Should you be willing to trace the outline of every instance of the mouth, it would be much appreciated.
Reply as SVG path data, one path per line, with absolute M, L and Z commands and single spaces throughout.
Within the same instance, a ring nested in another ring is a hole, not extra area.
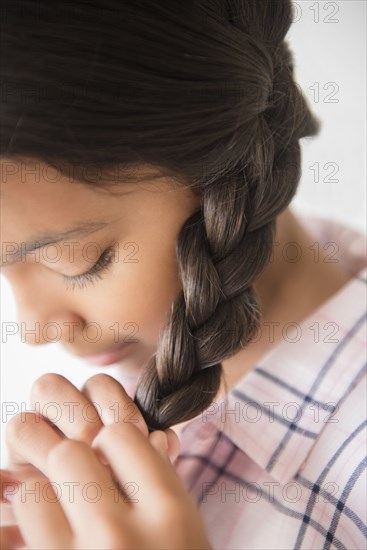
M 89 363 L 99 366 L 104 366 L 113 364 L 123 358 L 129 348 L 130 342 L 122 344 L 115 348 L 109 351 L 94 355 L 88 355 L 80 356 L 80 359 Z

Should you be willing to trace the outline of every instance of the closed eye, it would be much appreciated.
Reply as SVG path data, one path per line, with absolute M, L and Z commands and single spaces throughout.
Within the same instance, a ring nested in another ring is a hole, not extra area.
M 114 248 L 115 247 L 111 246 L 104 251 L 100 256 L 97 262 L 86 272 L 82 274 L 73 276 L 62 275 L 63 278 L 67 286 L 67 290 L 74 290 L 77 285 L 80 289 L 85 287 L 89 284 L 95 284 L 97 279 L 103 279 L 103 277 L 111 265 L 112 261 L 114 258 Z

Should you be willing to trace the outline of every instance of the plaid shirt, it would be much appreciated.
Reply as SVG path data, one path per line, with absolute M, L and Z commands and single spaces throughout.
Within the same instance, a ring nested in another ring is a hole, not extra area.
M 338 262 L 354 276 L 348 283 L 297 326 L 289 327 L 284 338 L 250 371 L 227 394 L 228 401 L 216 401 L 202 414 L 186 424 L 181 433 L 181 452 L 175 463 L 176 471 L 196 501 L 204 521 L 209 541 L 214 549 L 363 549 L 367 547 L 366 504 L 366 287 L 367 270 L 365 236 L 336 221 L 297 215 L 320 244 L 333 242 L 338 244 Z

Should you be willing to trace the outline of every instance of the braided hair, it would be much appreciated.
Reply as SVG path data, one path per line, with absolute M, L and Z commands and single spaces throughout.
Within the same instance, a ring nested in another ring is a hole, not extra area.
M 68 173 L 72 165 L 78 182 L 112 189 L 116 166 L 125 168 L 121 175 L 137 175 L 140 162 L 157 168 L 156 177 L 169 176 L 175 184 L 189 187 L 200 199 L 200 207 L 184 223 L 175 242 L 181 288 L 173 303 L 160 333 L 156 351 L 142 371 L 134 399 L 151 431 L 189 420 L 206 410 L 216 397 L 223 377 L 222 363 L 254 339 L 261 324 L 261 310 L 253 285 L 270 261 L 277 217 L 291 202 L 300 180 L 301 153 L 299 139 L 318 134 L 320 124 L 311 112 L 293 76 L 293 58 L 285 38 L 293 19 L 291 0 L 169 0 L 86 0 L 37 2 L 39 1 L 5 1 L 2 35 L 3 47 L 2 80 L 22 90 L 32 86 L 40 92 L 24 100 L 23 94 L 2 95 L 1 156 L 33 158 L 56 164 L 60 174 Z M 92 164 L 99 172 L 98 182 L 88 180 L 84 168 Z

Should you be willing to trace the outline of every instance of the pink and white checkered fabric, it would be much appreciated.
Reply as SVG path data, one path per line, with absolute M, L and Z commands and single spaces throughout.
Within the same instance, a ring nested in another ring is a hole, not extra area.
M 337 243 L 339 249 L 334 257 L 354 276 L 348 283 L 297 326 L 289 326 L 285 338 L 230 390 L 225 401 L 215 402 L 202 414 L 185 425 L 181 434 L 181 451 L 175 465 L 178 474 L 196 501 L 206 526 L 208 537 L 213 549 L 365 549 L 367 545 L 366 508 L 366 449 L 367 445 L 366 406 L 366 292 L 367 267 L 365 235 L 333 220 L 297 215 L 319 244 Z

